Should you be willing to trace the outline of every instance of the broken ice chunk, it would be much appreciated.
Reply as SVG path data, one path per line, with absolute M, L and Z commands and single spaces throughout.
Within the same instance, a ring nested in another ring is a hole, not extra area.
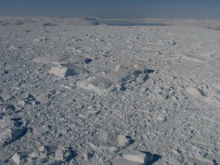
M 27 130 L 27 129 L 24 125 L 23 127 L 18 129 L 14 128 L 10 128 L 6 129 L 2 132 L 0 134 L 0 146 L 5 146 L 17 140 L 26 134 Z
M 67 162 L 65 161 L 70 161 L 72 158 L 76 156 L 75 152 L 73 151 L 71 147 L 60 147 L 55 153 L 55 160 L 62 161 Z
M 83 88 L 88 90 L 92 90 L 96 92 L 101 95 L 107 93 L 110 89 L 113 84 L 110 79 L 103 77 L 98 76 L 96 77 L 90 78 L 78 84 L 80 88 Z
M 124 135 L 118 135 L 120 136 L 116 136 L 111 139 L 108 140 L 103 142 L 104 141 L 100 141 L 96 139 L 93 140 L 90 144 L 92 148 L 100 152 L 116 152 L 127 147 L 133 143 L 134 142 L 131 138 Z
M 114 71 L 110 72 L 104 76 L 98 76 L 91 78 L 87 78 L 89 79 L 85 80 L 78 84 L 79 86 L 80 87 L 88 90 L 92 90 L 98 93 L 99 94 L 105 94 L 115 87 L 121 86 L 122 85 L 131 80 L 135 80 L 138 76 L 143 75 L 143 81 L 145 81 L 148 73 L 147 72 L 146 67 L 143 65 L 137 64 L 130 67 L 120 67 L 115 69 L 119 71 Z
M 40 63 L 40 62 L 43 63 L 57 63 L 65 61 L 65 63 L 68 58 L 67 56 L 59 57 L 61 56 L 51 56 L 47 57 L 38 57 L 32 60 L 35 62 Z
M 19 153 L 16 152 L 12 157 L 12 159 L 15 163 L 19 165 L 21 162 L 21 160 L 23 156 Z
M 50 73 L 60 77 L 65 77 L 77 75 L 86 73 L 90 73 L 91 72 L 87 70 L 76 65 L 68 63 L 69 64 L 62 64 L 58 66 L 53 67 L 49 72 Z
M 134 152 L 126 154 L 123 154 L 123 158 L 129 161 L 131 161 L 143 164 L 144 165 L 145 165 L 151 161 L 152 161 L 154 156 L 152 154 L 148 153 L 143 153 L 138 151 L 134 151 Z

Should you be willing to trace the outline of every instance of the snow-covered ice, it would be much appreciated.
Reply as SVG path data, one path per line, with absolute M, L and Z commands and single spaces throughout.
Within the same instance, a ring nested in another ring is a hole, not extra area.
M 213 20 L 157 20 L 153 19 L 125 20 L 131 25 L 141 23 L 141 26 L 114 26 L 120 24 L 120 20 L 103 20 L 96 18 L 77 19 L 73 18 L 22 18 L 0 17 L 0 136 L 0 164 L 83 164 L 125 165 L 146 164 L 220 164 L 220 158 L 220 116 L 219 112 L 220 102 L 220 35 L 219 30 L 220 22 Z M 150 22 L 151 26 L 142 26 Z

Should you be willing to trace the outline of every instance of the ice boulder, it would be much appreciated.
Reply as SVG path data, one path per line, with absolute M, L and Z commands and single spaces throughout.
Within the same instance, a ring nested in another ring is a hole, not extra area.
M 148 154 L 137 151 L 134 151 L 134 152 L 126 154 L 123 154 L 123 158 L 129 161 L 137 162 L 138 163 L 145 164 L 143 165 L 147 164 L 151 161 L 152 161 L 154 156 L 153 155 L 148 153 Z
M 111 88 L 113 84 L 110 79 L 109 79 L 105 77 L 98 76 L 96 77 L 88 78 L 88 79 L 77 84 L 81 88 L 87 89 L 85 90 L 90 90 L 94 91 L 99 94 L 102 95 L 102 94 L 106 94 Z
M 153 161 L 154 157 L 154 155 L 150 153 L 146 153 L 137 151 L 132 151 L 132 152 L 125 154 L 123 154 L 121 158 L 117 159 L 114 163 L 114 165 L 145 165 L 149 164 Z
M 143 81 L 144 81 L 148 73 L 145 66 L 137 64 L 132 66 L 126 67 L 118 67 L 117 65 L 116 70 L 118 71 L 112 71 L 103 76 L 97 76 L 90 78 L 87 79 L 79 83 L 78 82 L 79 87 L 89 90 L 92 90 L 99 94 L 105 94 L 113 89 L 117 86 L 120 86 L 130 81 L 132 81 L 136 79 L 138 77 L 142 75 L 143 77 Z
M 91 72 L 83 68 L 73 64 L 68 63 L 66 64 L 61 64 L 52 68 L 49 72 L 50 73 L 60 77 L 65 77 L 77 75 L 86 73 L 90 73 Z
M 5 146 L 17 140 L 26 134 L 27 130 L 27 128 L 25 127 L 21 127 L 23 128 L 9 128 L 2 130 L 4 131 L 0 133 L 0 146 Z

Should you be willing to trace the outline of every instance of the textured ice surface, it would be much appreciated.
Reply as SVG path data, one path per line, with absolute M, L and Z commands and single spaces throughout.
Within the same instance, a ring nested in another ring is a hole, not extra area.
M 220 77 L 219 73 L 220 61 L 220 34 L 218 29 L 219 21 L 209 20 L 156 20 L 152 19 L 132 20 L 137 22 L 144 21 L 155 23 L 161 22 L 172 26 L 133 26 L 125 27 L 100 25 L 94 26 L 101 20 L 97 18 L 76 19 L 70 18 L 20 18 L 0 17 L 0 139 L 0 164 L 12 165 L 18 162 L 23 165 L 38 164 L 56 165 L 61 164 L 84 164 L 99 165 L 122 164 L 126 165 L 143 164 L 147 152 L 154 156 L 151 163 L 155 165 L 168 164 L 180 165 L 185 164 L 220 164 L 219 130 L 220 122 L 219 108 L 220 92 Z M 132 151 L 142 151 L 135 155 Z
M 202 91 L 199 89 L 190 87 L 186 89 L 187 93 L 188 93 L 192 96 L 197 100 L 211 105 L 216 106 L 220 106 L 220 100 L 216 97 L 215 96 L 213 97 L 206 96 L 203 91 Z

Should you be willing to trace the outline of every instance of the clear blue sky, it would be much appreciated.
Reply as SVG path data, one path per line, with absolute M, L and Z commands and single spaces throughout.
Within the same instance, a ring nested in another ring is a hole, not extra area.
M 179 18 L 202 19 L 220 19 L 220 0 L 0 0 L 0 16 L 47 16 L 70 17 L 78 17 L 95 16 L 103 18 Z

